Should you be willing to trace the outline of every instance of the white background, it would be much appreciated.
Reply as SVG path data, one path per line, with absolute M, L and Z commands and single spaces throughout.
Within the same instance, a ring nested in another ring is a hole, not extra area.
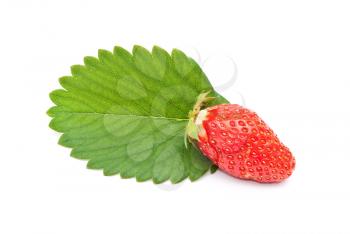
M 349 221 L 350 199 L 350 160 L 349 153 L 350 127 L 349 91 L 350 85 L 350 6 L 348 1 L 280 1 L 196 1 L 91 1 L 0 0 L 0 102 L 1 106 L 0 137 L 0 233 L 58 234 L 97 233 L 270 233 L 350 233 Z M 222 85 L 232 69 L 224 58 L 231 58 L 237 63 L 237 81 L 222 93 L 232 102 L 241 102 L 238 92 L 242 94 L 248 107 L 259 113 L 293 152 L 298 163 L 292 177 L 282 184 L 265 185 L 234 179 L 220 172 L 205 176 L 195 183 L 185 182 L 175 186 L 167 185 L 155 186 L 151 182 L 137 183 L 134 179 L 122 180 L 119 176 L 104 177 L 100 171 L 86 170 L 85 162 L 69 158 L 69 149 L 56 145 L 59 135 L 47 127 L 50 119 L 44 112 L 52 105 L 47 94 L 58 86 L 58 77 L 69 74 L 71 64 L 81 64 L 83 56 L 96 54 L 98 48 L 111 49 L 117 44 L 130 49 L 134 43 L 150 48 L 154 43 L 168 49 L 177 47 L 195 56 L 198 50 L 202 61 L 215 55 L 222 61 L 202 64 L 214 86 Z

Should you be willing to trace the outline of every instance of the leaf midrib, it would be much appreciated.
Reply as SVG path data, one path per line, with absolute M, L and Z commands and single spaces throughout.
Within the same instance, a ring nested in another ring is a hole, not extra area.
M 105 116 L 110 115 L 120 117 L 133 117 L 144 118 L 159 119 L 163 119 L 173 121 L 189 121 L 189 119 L 187 118 L 175 118 L 159 116 L 155 116 L 135 115 L 117 114 L 111 113 L 90 112 L 76 112 L 62 111 L 58 113 L 62 113 L 74 114 L 89 115 L 101 115 Z

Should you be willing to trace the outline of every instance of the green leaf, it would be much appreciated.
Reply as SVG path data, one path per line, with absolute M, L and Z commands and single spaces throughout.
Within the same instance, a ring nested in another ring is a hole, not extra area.
M 98 58 L 90 57 L 84 57 L 84 65 L 75 65 L 71 67 L 72 75 L 60 78 L 60 83 L 63 89 L 54 91 L 49 95 L 55 106 L 48 110 L 48 114 L 52 119 L 49 126 L 56 131 L 63 133 L 59 140 L 59 144 L 72 148 L 71 156 L 80 159 L 88 160 L 87 167 L 93 169 L 101 169 L 106 176 L 118 174 L 123 178 L 135 177 L 137 181 L 144 181 L 152 179 L 154 183 L 161 183 L 169 179 L 172 183 L 177 183 L 188 177 L 193 181 L 199 178 L 212 167 L 211 162 L 192 146 L 185 148 L 183 140 L 188 119 L 188 113 L 196 102 L 196 98 L 200 93 L 214 89 L 197 63 L 182 52 L 176 49 L 170 55 L 164 50 L 156 46 L 150 52 L 141 46 L 134 46 L 132 54 L 120 47 L 115 47 L 113 53 L 105 50 L 99 50 Z M 212 105 L 228 102 L 213 90 L 211 95 L 217 98 L 208 104 Z

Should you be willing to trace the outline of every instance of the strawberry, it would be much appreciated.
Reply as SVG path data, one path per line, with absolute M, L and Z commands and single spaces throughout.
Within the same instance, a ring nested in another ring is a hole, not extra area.
M 237 178 L 252 180 L 264 183 L 279 182 L 285 179 L 291 175 L 295 166 L 295 160 L 288 148 L 282 144 L 275 134 L 257 114 L 237 104 L 222 104 L 210 107 L 203 110 L 199 110 L 203 103 L 208 100 L 207 93 L 201 95 L 194 109 L 190 114 L 190 120 L 187 129 L 187 135 L 190 141 L 198 147 L 201 152 L 223 171 Z

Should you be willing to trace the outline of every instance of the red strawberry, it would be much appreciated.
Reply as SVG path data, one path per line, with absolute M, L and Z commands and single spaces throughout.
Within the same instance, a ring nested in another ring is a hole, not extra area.
M 187 132 L 192 142 L 194 138 L 196 144 L 203 154 L 222 170 L 231 175 L 243 179 L 247 179 L 265 183 L 274 182 L 279 182 L 290 176 L 295 166 L 295 160 L 288 148 L 282 144 L 270 128 L 259 118 L 257 114 L 241 106 L 234 104 L 223 104 L 215 106 L 199 111 L 200 103 L 192 113 L 192 123 L 190 122 Z

